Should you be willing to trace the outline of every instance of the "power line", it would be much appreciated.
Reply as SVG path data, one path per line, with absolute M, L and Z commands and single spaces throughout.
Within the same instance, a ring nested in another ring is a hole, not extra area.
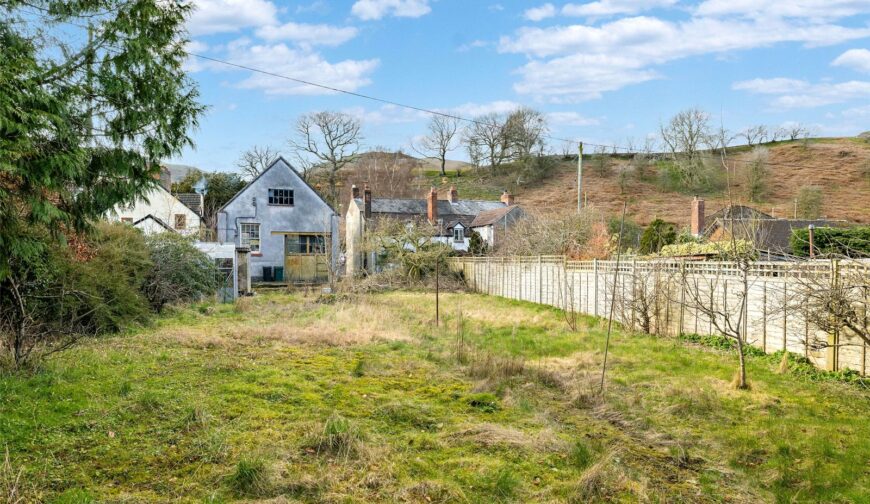
M 356 92 L 281 74 L 246 65 L 183 50 L 183 54 L 216 63 L 297 83 L 376 102 L 429 114 L 453 119 L 471 124 L 489 126 L 486 122 L 458 115 L 399 102 L 392 100 Z M 596 147 L 611 150 L 615 154 L 631 155 L 641 153 L 634 148 L 625 146 L 603 144 L 579 140 L 568 139 L 554 136 L 549 134 L 542 134 L 544 138 L 572 144 Z M 806 165 L 801 165 L 778 163 L 767 161 L 765 165 L 787 168 L 814 168 Z M 727 162 L 746 164 L 752 164 L 756 161 L 730 158 L 726 158 Z M 53 21 L 86 29 L 87 27 L 70 21 L 54 20 Z M 121 51 L 119 48 L 106 44 L 106 48 Z M 716 149 L 711 149 L 707 151 L 715 155 Z M 38 9 L 39 7 L 29 5 Z M 615 152 L 620 150 L 625 152 Z

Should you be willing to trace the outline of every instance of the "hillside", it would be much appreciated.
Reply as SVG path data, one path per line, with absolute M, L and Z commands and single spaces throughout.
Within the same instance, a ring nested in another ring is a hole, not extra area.
M 803 141 L 770 143 L 764 146 L 768 151 L 765 195 L 756 203 L 747 202 L 743 173 L 752 155 L 751 149 L 744 146 L 729 149 L 729 157 L 734 160 L 731 187 L 735 203 L 748 204 L 779 217 L 793 216 L 795 198 L 802 186 L 819 186 L 823 196 L 822 217 L 870 224 L 870 142 L 857 138 L 826 138 Z M 455 184 L 462 198 L 496 199 L 505 188 L 517 195 L 518 201 L 536 212 L 567 212 L 576 208 L 576 160 L 559 159 L 553 172 L 541 181 L 529 184 L 517 183 L 517 177 L 509 172 L 496 175 L 472 169 L 470 165 L 455 161 L 448 162 L 448 177 L 439 177 L 437 161 L 419 160 L 405 154 L 366 153 L 344 177 L 346 186 L 342 200 L 349 196 L 349 185 L 369 180 L 376 196 L 421 197 L 431 185 L 445 190 Z M 655 170 L 642 179 L 629 171 L 623 178 L 619 174 L 629 162 L 625 158 L 610 158 L 610 174 L 606 177 L 596 173 L 594 157 L 584 158 L 584 187 L 589 204 L 612 214 L 619 212 L 623 200 L 628 201 L 628 214 L 640 224 L 659 218 L 682 225 L 688 225 L 691 191 L 668 190 L 658 182 Z M 707 201 L 708 214 L 728 204 L 728 191 L 723 189 L 701 194 Z

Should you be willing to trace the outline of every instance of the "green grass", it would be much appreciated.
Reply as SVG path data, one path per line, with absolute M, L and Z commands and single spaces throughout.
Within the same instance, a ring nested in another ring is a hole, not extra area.
M 594 393 L 599 378 L 603 332 L 601 322 L 587 318 L 578 334 L 568 331 L 559 310 L 479 295 L 444 294 L 441 328 L 434 328 L 430 293 L 396 292 L 324 305 L 299 295 L 268 294 L 249 300 L 247 306 L 192 307 L 164 317 L 152 328 L 86 343 L 47 362 L 38 373 L 0 375 L 0 441 L 9 451 L 10 467 L 0 472 L 0 491 L 20 472 L 19 491 L 33 502 L 222 502 L 276 498 L 299 502 L 862 502 L 870 485 L 866 464 L 870 457 L 870 394 L 860 385 L 810 373 L 796 357 L 786 373 L 777 373 L 781 356 L 747 356 L 751 391 L 735 391 L 729 385 L 737 364 L 733 348 L 717 340 L 690 338 L 686 341 L 617 332 L 612 339 L 606 391 L 601 398 Z M 460 351 L 458 320 L 464 321 Z

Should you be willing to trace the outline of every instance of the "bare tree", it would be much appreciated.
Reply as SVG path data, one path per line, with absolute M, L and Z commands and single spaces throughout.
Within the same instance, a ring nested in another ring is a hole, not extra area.
M 412 142 L 412 148 L 423 156 L 435 158 L 440 162 L 440 176 L 446 176 L 446 163 L 447 153 L 457 148 L 459 121 L 453 117 L 435 115 L 430 120 L 427 127 L 428 133 L 416 142 Z
M 360 121 L 353 116 L 342 112 L 324 111 L 300 116 L 295 127 L 295 138 L 289 139 L 289 144 L 295 152 L 303 171 L 303 177 L 307 179 L 313 170 L 324 170 L 328 189 L 328 200 L 336 207 L 338 203 L 338 194 L 337 183 L 340 170 L 354 159 L 358 151 L 362 138 Z
M 545 143 L 544 138 L 548 130 L 546 119 L 542 112 L 526 107 L 520 107 L 509 114 L 505 122 L 505 132 L 510 150 L 512 159 L 521 159 L 533 155 L 540 155 L 545 149 Z
M 475 118 L 473 122 L 465 131 L 463 141 L 466 145 L 471 158 L 487 163 L 491 171 L 495 171 L 499 167 L 509 158 L 509 144 L 507 135 L 505 118 L 498 114 L 492 113 Z
M 236 166 L 241 170 L 241 175 L 249 180 L 253 180 L 269 167 L 271 164 L 279 155 L 278 151 L 270 146 L 261 146 L 255 145 L 243 153 L 236 162 Z
M 695 185 L 702 176 L 704 160 L 702 155 L 704 150 L 715 144 L 715 137 L 711 134 L 710 123 L 710 117 L 708 113 L 698 108 L 691 108 L 682 111 L 671 118 L 668 123 L 660 125 L 660 135 L 663 143 L 676 167 L 683 182 L 687 184 Z
M 778 129 L 780 137 L 785 138 L 792 141 L 802 138 L 805 133 L 806 129 L 802 124 L 798 123 L 792 123 L 783 126 Z
M 769 151 L 764 147 L 754 147 L 749 161 L 744 168 L 744 187 L 747 199 L 751 202 L 757 202 L 763 199 L 767 192 L 768 165 Z
M 751 146 L 766 141 L 768 134 L 767 126 L 762 125 L 757 125 L 748 127 L 740 132 L 738 136 L 746 140 L 747 145 Z

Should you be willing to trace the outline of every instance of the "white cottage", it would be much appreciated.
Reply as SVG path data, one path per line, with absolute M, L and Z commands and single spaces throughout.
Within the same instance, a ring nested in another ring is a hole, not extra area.
M 111 221 L 118 221 L 130 224 L 142 230 L 146 235 L 172 231 L 188 236 L 199 236 L 201 219 L 199 214 L 183 203 L 175 196 L 161 183 L 142 196 L 138 198 L 130 205 L 118 205 L 108 213 L 107 219 Z
M 251 277 L 258 281 L 293 282 L 324 282 L 335 272 L 339 249 L 338 214 L 296 171 L 286 160 L 280 157 L 221 208 L 217 216 L 217 234 L 219 243 L 233 243 L 237 246 L 250 248 Z

